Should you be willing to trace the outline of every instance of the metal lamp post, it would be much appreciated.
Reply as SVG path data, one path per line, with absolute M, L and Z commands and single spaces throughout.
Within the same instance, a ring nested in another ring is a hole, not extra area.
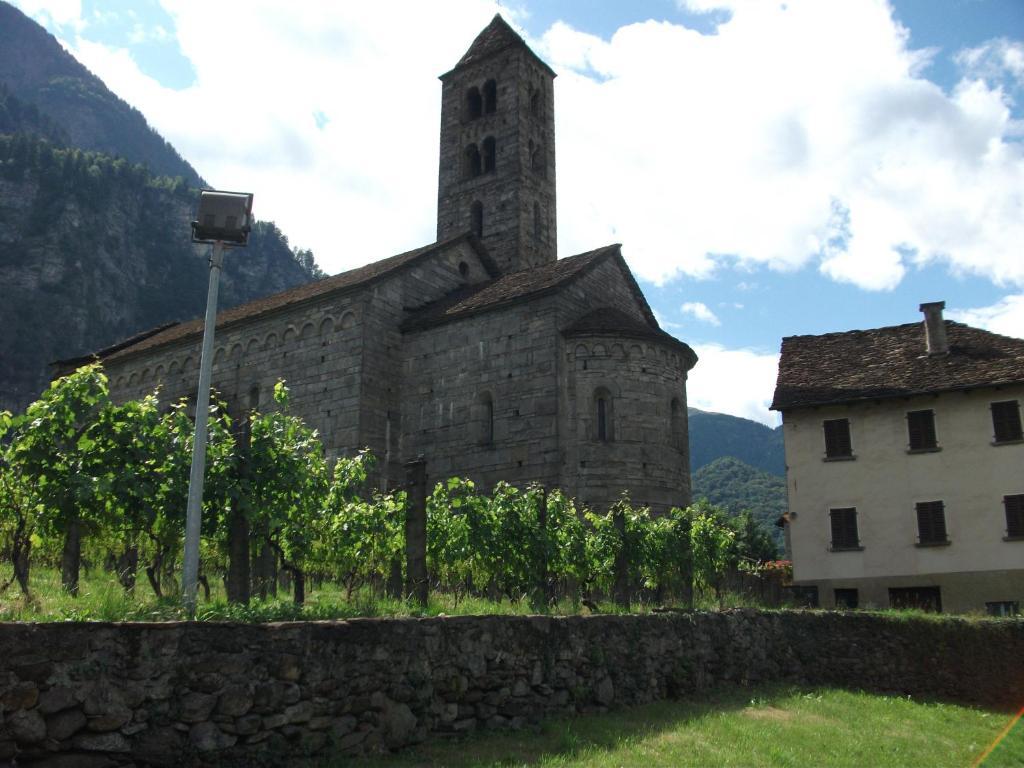
M 191 225 L 193 242 L 212 244 L 209 281 L 196 403 L 195 431 L 188 497 L 183 565 L 183 601 L 188 618 L 194 618 L 197 598 L 202 495 L 205 466 L 212 360 L 219 281 L 225 247 L 246 246 L 251 226 L 253 194 L 205 190 L 201 194 L 197 218 Z

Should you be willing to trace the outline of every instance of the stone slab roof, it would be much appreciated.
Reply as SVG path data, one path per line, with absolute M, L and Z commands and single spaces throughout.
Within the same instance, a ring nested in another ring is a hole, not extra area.
M 476 64 L 501 52 L 507 48 L 514 46 L 519 46 L 525 49 L 553 75 L 556 73 L 532 51 L 526 43 L 499 14 L 496 14 L 490 23 L 480 32 L 471 45 L 452 71 Z M 441 75 L 442 79 L 452 72 Z
M 506 274 L 491 282 L 467 287 L 428 305 L 410 315 L 402 324 L 402 331 L 415 331 L 446 323 L 465 316 L 495 309 L 552 292 L 567 282 L 591 269 L 607 259 L 616 257 L 621 260 L 620 244 L 612 244 L 595 250 L 558 260 L 548 264 Z M 646 302 L 640 293 L 641 306 L 649 313 Z M 634 284 L 634 290 L 639 294 L 639 287 Z
M 924 394 L 989 386 L 1024 383 L 1024 340 L 1004 336 L 946 320 L 949 354 L 929 356 L 926 351 L 924 324 L 919 323 L 819 335 L 792 336 L 783 339 L 777 384 L 771 408 L 775 410 Z
M 377 280 L 384 278 L 432 253 L 465 239 L 473 244 L 490 274 L 497 275 L 499 271 L 480 243 L 471 235 L 461 234 L 455 237 L 387 258 L 329 277 L 242 304 L 218 313 L 216 325 L 218 329 L 274 311 L 291 307 L 332 294 L 338 294 L 361 288 Z M 74 362 L 92 359 L 97 357 L 105 361 L 117 360 L 174 342 L 202 336 L 203 317 L 148 331 L 89 356 L 54 363 L 59 371 Z
M 692 368 L 697 362 L 697 355 L 688 345 L 661 329 L 652 326 L 616 308 L 601 307 L 583 316 L 561 333 L 568 337 L 597 336 L 615 336 L 651 340 L 667 345 L 682 352 L 689 360 L 688 368 Z

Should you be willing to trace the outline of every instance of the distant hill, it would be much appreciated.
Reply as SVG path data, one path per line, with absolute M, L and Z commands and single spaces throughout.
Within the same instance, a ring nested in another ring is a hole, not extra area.
M 716 459 L 700 468 L 692 475 L 693 499 L 705 498 L 735 515 L 748 509 L 757 521 L 765 526 L 781 549 L 783 542 L 783 532 L 774 524 L 788 508 L 786 483 L 783 478 L 755 468 L 733 457 L 725 456 Z
M 125 158 L 131 162 L 145 164 L 154 175 L 181 176 L 190 187 L 202 186 L 202 180 L 197 172 L 167 141 L 151 128 L 140 112 L 119 98 L 63 48 L 51 34 L 11 5 L 0 1 L 0 82 L 22 105 L 29 105 L 67 136 L 67 145 Z
M 691 408 L 689 412 L 689 436 L 691 473 L 695 473 L 702 467 L 723 456 L 731 456 L 751 466 L 776 475 L 785 476 L 785 459 L 781 427 L 773 429 L 758 422 L 730 415 L 703 411 Z

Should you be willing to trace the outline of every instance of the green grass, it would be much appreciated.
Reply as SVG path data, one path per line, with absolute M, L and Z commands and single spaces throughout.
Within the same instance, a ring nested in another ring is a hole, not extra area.
M 210 578 L 211 599 L 206 601 L 201 594 L 196 618 L 205 621 L 236 621 L 255 622 L 344 619 L 358 617 L 392 617 L 458 615 L 532 615 L 538 612 L 527 599 L 517 601 L 464 597 L 457 600 L 450 594 L 432 593 L 425 609 L 411 602 L 381 596 L 364 589 L 357 591 L 351 601 L 345 599 L 344 590 L 335 584 L 326 583 L 318 588 L 307 585 L 305 605 L 296 607 L 288 590 L 281 590 L 278 597 L 262 601 L 253 598 L 249 606 L 228 605 L 220 579 Z M 171 621 L 185 618 L 177 594 L 158 600 L 142 575 L 133 595 L 126 594 L 112 574 L 100 569 L 82 570 L 79 595 L 73 598 L 61 589 L 59 573 L 56 569 L 32 568 L 30 580 L 31 600 L 24 599 L 14 584 L 0 596 L 0 621 Z M 563 599 L 547 610 L 552 615 L 574 615 L 590 611 Z M 598 607 L 603 614 L 623 612 L 611 602 L 603 602 Z M 648 612 L 653 605 L 635 604 L 631 610 L 635 613 Z
M 752 690 L 720 689 L 696 701 L 662 702 L 612 713 L 549 722 L 536 731 L 477 735 L 464 742 L 430 744 L 382 759 L 324 762 L 325 767 L 346 765 L 367 768 L 378 766 L 521 766 L 612 768 L 635 766 L 642 768 L 701 766 L 917 766 L 932 768 L 972 766 L 1008 723 L 1012 715 L 963 706 L 840 690 L 763 687 Z M 1024 765 L 1024 721 L 1020 721 L 982 764 L 986 768 Z

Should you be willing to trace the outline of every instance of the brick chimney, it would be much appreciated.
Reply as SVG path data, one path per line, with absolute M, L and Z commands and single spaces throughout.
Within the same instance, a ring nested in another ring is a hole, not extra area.
M 927 353 L 931 356 L 948 354 L 949 349 L 945 323 L 943 319 L 944 301 L 922 303 L 918 309 L 924 314 L 924 327 Z

